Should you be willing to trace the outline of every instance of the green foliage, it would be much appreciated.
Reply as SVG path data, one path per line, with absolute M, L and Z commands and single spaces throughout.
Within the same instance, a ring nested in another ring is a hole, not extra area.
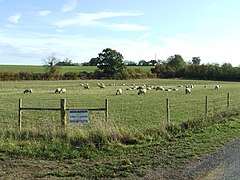
M 122 74 L 125 68 L 126 68 L 124 63 L 123 62 L 123 58 L 122 54 L 121 54 L 115 50 L 109 49 L 111 48 L 107 48 L 103 50 L 101 54 L 100 52 L 98 58 L 99 61 L 98 68 L 103 74 L 103 76 L 112 79 L 116 79 L 122 78 Z

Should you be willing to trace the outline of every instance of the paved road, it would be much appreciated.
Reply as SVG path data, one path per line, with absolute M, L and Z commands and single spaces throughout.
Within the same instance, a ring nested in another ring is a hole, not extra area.
M 205 159 L 199 162 L 188 168 L 186 174 L 189 179 L 213 180 L 240 180 L 240 140 L 238 140 L 233 143 L 223 148 L 215 153 L 210 155 Z

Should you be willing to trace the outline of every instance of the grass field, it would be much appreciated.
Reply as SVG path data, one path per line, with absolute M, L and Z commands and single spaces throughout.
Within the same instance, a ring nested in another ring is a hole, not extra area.
M 171 80 L 149 79 L 145 80 L 134 80 L 112 81 L 108 80 L 102 81 L 93 80 L 81 81 L 32 81 L 10 82 L 0 82 L 0 91 L 2 116 L 0 118 L 0 123 L 2 126 L 10 126 L 17 125 L 17 117 L 18 99 L 23 98 L 23 107 L 59 107 L 61 98 L 67 99 L 67 108 L 81 108 L 104 107 L 105 99 L 109 100 L 109 123 L 113 123 L 118 127 L 130 129 L 135 132 L 153 128 L 160 127 L 166 123 L 166 98 L 168 98 L 170 103 L 170 109 L 171 123 L 175 124 L 181 122 L 204 115 L 205 111 L 205 97 L 208 96 L 208 114 L 211 115 L 227 107 L 227 93 L 230 93 L 230 103 L 231 107 L 238 107 L 240 103 L 236 100 L 240 97 L 239 87 L 240 89 L 240 84 L 233 82 L 196 81 L 195 81 L 187 80 Z M 53 111 L 46 111 L 42 112 L 36 111 L 23 111 L 23 127 L 41 125 L 41 127 L 60 126 L 60 119 L 59 112 Z M 158 91 L 154 90 L 149 91 L 144 95 L 137 95 L 137 90 L 128 91 L 125 89 L 133 83 L 139 85 L 143 84 L 152 85 L 160 85 L 166 88 L 175 88 L 179 85 L 197 84 L 191 94 L 186 95 L 183 88 L 179 88 L 177 92 Z M 95 123 L 95 121 L 103 121 L 104 117 L 104 112 L 90 112 L 90 123 Z M 68 89 L 66 94 L 55 94 L 54 90 L 59 87 Z M 30 87 L 34 89 L 32 94 L 22 94 L 23 90 Z M 107 86 L 104 90 L 97 87 L 98 82 L 104 82 Z M 87 90 L 82 88 L 80 83 L 89 83 L 91 89 Z M 117 97 L 115 93 L 118 88 L 123 88 L 123 95 Z M 218 91 L 214 90 L 215 83 L 221 84 L 222 88 Z M 108 86 L 114 82 L 117 86 Z M 122 86 L 123 82 L 127 86 Z M 209 87 L 204 88 L 204 84 Z
M 106 178 L 123 178 L 133 174 L 135 178 L 145 176 L 146 168 L 159 166 L 163 167 L 174 166 L 202 153 L 207 153 L 232 139 L 239 137 L 239 120 L 225 120 L 215 124 L 211 124 L 201 130 L 197 128 L 196 134 L 191 131 L 186 132 L 182 129 L 177 129 L 173 134 L 166 132 L 166 97 L 170 103 L 170 114 L 171 124 L 178 124 L 191 120 L 196 120 L 204 117 L 206 104 L 205 99 L 208 95 L 208 116 L 213 116 L 212 120 L 220 119 L 224 114 L 218 114 L 219 111 L 227 109 L 227 93 L 230 94 L 229 108 L 239 109 L 240 84 L 236 82 L 224 82 L 170 79 L 166 80 L 160 79 L 146 79 L 144 80 L 107 80 L 101 81 L 97 80 L 55 81 L 32 81 L 0 82 L 0 107 L 1 111 L 0 122 L 0 159 L 7 163 L 10 155 L 20 156 L 41 159 L 56 159 L 61 162 L 61 166 L 71 167 L 71 171 L 65 168 L 57 169 L 50 168 L 40 173 L 35 173 L 35 178 L 52 176 L 65 177 Z M 23 98 L 23 107 L 31 107 L 56 108 L 60 107 L 60 99 L 65 98 L 67 102 L 67 108 L 83 108 L 104 107 L 106 98 L 109 102 L 109 121 L 104 124 L 104 111 L 89 112 L 90 117 L 88 126 L 76 126 L 68 125 L 66 129 L 61 128 L 60 111 L 23 111 L 22 126 L 22 133 L 18 131 L 18 98 Z M 150 90 L 144 95 L 138 95 L 136 90 L 129 91 L 125 90 L 133 83 L 139 85 L 143 84 L 150 85 L 158 85 L 168 88 L 175 88 L 179 85 L 196 84 L 191 94 L 185 94 L 183 87 L 176 92 Z M 54 90 L 59 87 L 68 89 L 65 94 L 55 94 Z M 24 88 L 33 88 L 33 94 L 23 94 Z M 99 89 L 96 84 L 104 81 L 106 89 Z M 115 94 L 117 88 L 123 88 L 123 93 L 120 97 Z M 90 84 L 90 89 L 83 89 L 80 83 L 86 83 Z M 223 86 L 218 90 L 214 90 L 216 84 Z M 114 82 L 117 86 L 108 86 Z
M 0 72 L 30 72 L 39 73 L 43 73 L 45 72 L 45 68 L 44 66 L 36 65 L 0 65 Z M 68 72 L 74 72 L 79 71 L 84 72 L 82 71 L 89 72 L 93 72 L 98 68 L 95 66 L 64 66 L 60 67 L 61 74 Z M 140 66 L 142 67 L 136 66 L 128 66 L 128 68 L 132 69 L 139 68 L 145 71 L 149 71 L 153 66 Z

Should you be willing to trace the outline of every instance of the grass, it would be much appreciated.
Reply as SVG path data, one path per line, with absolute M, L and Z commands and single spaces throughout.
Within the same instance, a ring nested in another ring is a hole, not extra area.
M 108 80 L 100 81 L 96 80 L 60 81 L 34 81 L 0 82 L 0 105 L 1 113 L 0 122 L 1 126 L 0 133 L 0 151 L 0 158 L 5 159 L 10 156 L 19 156 L 37 159 L 48 159 L 61 161 L 65 163 L 72 162 L 71 171 L 63 168 L 62 170 L 37 173 L 37 177 L 55 176 L 60 177 L 72 177 L 77 176 L 89 178 L 121 178 L 133 176 L 139 177 L 144 176 L 148 173 L 145 168 L 149 166 L 154 167 L 169 167 L 186 162 L 191 159 L 213 150 L 225 143 L 239 137 L 239 118 L 230 118 L 239 114 L 239 91 L 239 83 L 233 82 L 223 82 L 184 80 L 174 79 L 170 80 L 154 79 L 146 79 L 144 80 L 128 80 L 120 81 Z M 104 107 L 105 98 L 109 100 L 109 121 L 104 123 L 104 112 L 90 112 L 90 123 L 85 126 L 68 126 L 64 131 L 61 127 L 59 111 L 23 111 L 22 133 L 18 132 L 17 126 L 18 104 L 18 98 L 23 98 L 23 107 L 60 107 L 60 98 L 66 98 L 68 108 L 81 108 Z M 178 92 L 149 91 L 144 95 L 139 96 L 135 90 L 131 91 L 124 90 L 133 83 L 138 85 L 143 84 L 160 85 L 164 87 L 174 87 L 178 85 L 197 84 L 191 94 L 186 95 L 183 88 L 179 88 Z M 168 97 L 170 104 L 171 126 L 166 129 L 166 97 Z M 63 87 L 67 89 L 67 94 L 55 94 L 54 90 L 58 87 Z M 209 100 L 208 109 L 209 118 L 204 118 L 206 94 Z M 23 94 L 23 89 L 33 87 L 33 94 Z M 107 86 L 104 90 L 97 87 L 97 82 L 104 82 Z M 123 89 L 123 95 L 117 97 L 114 92 L 119 88 Z M 81 87 L 80 83 L 89 83 L 90 89 L 86 90 Z M 230 108 L 227 112 L 227 93 L 230 93 Z M 223 87 L 218 91 L 214 90 L 214 84 L 219 84 Z M 114 82 L 117 86 L 108 86 Z M 123 82 L 127 86 L 122 86 Z M 208 88 L 203 87 L 208 84 Z
M 0 72 L 27 72 L 40 73 L 44 73 L 46 69 L 45 68 L 42 64 L 42 66 L 40 65 L 0 65 Z M 60 68 L 60 72 L 63 74 L 67 72 L 80 72 L 78 71 L 85 72 L 93 72 L 98 68 L 95 66 L 63 66 L 61 67 Z M 153 68 L 153 66 L 128 66 L 127 68 L 133 69 L 137 69 L 138 68 L 145 71 L 150 71 L 151 68 Z

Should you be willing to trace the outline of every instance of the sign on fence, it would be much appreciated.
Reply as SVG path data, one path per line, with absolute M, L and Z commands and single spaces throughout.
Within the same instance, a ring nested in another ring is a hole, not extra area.
M 87 124 L 88 122 L 88 110 L 69 110 L 69 123 L 72 124 Z

